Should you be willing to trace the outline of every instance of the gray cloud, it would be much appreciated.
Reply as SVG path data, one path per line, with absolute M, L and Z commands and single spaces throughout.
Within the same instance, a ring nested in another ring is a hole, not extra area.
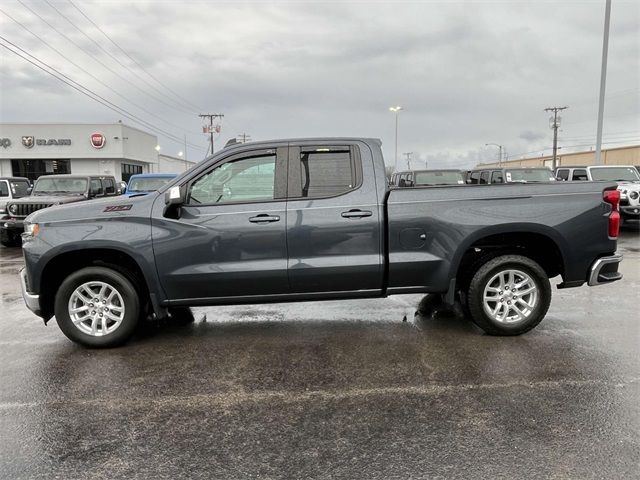
M 399 103 L 406 108 L 400 113 L 399 151 L 413 151 L 432 166 L 470 166 L 474 162 L 493 160 L 497 153 L 483 144 L 491 142 L 504 144 L 511 158 L 550 147 L 551 138 L 545 106 L 570 105 L 564 116 L 560 142 L 566 149 L 594 141 L 599 79 L 603 9 L 602 2 L 561 3 L 533 2 L 395 2 L 391 3 L 295 2 L 275 3 L 253 2 L 220 3 L 155 1 L 83 3 L 78 4 L 144 67 L 205 112 L 225 112 L 220 142 L 245 131 L 255 139 L 298 136 L 353 135 L 381 137 L 388 163 L 393 163 L 393 117 L 387 107 Z M 164 124 L 118 98 L 4 17 L 3 35 L 120 105 L 181 137 L 184 129 L 190 141 L 205 146 L 198 117 L 170 108 L 146 96 L 102 68 L 94 59 L 99 58 L 135 83 L 148 88 L 106 56 L 42 1 L 29 4 L 91 52 L 94 58 L 73 47 L 17 3 L 7 3 L 3 8 L 68 56 L 127 97 L 183 129 Z M 0 121 L 33 121 L 90 122 L 118 120 L 120 116 L 94 103 L 1 49 Z M 640 6 L 635 2 L 616 1 L 612 12 L 605 141 L 640 142 L 640 47 L 636 37 L 640 24 Z M 66 3 L 56 6 L 127 65 L 135 66 Z M 164 151 L 180 150 L 181 145 L 161 137 Z
M 539 132 L 535 132 L 530 130 L 527 130 L 520 133 L 519 138 L 526 140 L 528 142 L 533 142 L 541 140 L 545 138 L 545 135 Z

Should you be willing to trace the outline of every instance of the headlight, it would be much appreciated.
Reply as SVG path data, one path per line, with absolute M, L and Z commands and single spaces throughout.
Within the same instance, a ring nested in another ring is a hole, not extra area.
M 639 195 L 638 191 L 632 191 L 628 194 L 630 198 L 635 200 L 636 199 L 638 198 L 640 194 Z
M 38 235 L 40 229 L 39 224 L 35 223 L 31 223 L 25 222 L 24 225 L 24 234 L 28 236 L 34 237 Z
M 18 209 L 17 205 L 13 204 L 9 206 L 9 212 L 12 214 L 16 214 Z

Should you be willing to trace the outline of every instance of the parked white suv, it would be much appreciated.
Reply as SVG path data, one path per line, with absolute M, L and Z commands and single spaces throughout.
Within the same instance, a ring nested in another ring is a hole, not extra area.
M 608 165 L 604 166 L 586 166 L 558 167 L 555 172 L 557 180 L 564 181 L 597 181 L 601 180 L 610 181 L 616 181 L 621 194 L 620 211 L 623 222 L 636 222 L 640 221 L 640 175 L 635 167 L 630 165 Z

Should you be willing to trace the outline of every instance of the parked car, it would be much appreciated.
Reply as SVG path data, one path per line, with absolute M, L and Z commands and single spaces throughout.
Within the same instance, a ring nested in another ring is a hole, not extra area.
M 515 167 L 513 168 L 483 168 L 471 170 L 467 177 L 467 184 L 481 184 L 524 183 L 535 183 L 556 181 L 553 171 L 546 167 Z
M 620 206 L 621 214 L 623 223 L 636 223 L 640 222 L 640 175 L 635 166 L 625 165 L 605 165 L 601 166 L 583 166 L 557 167 L 555 174 L 558 180 L 565 181 L 611 181 L 616 182 L 621 195 Z
M 48 175 L 39 177 L 36 181 L 30 195 L 7 202 L 7 210 L 8 218 L 0 222 L 0 235 L 2 239 L 7 239 L 5 245 L 20 245 L 20 236 L 24 230 L 23 221 L 28 215 L 38 210 L 57 205 L 72 203 L 93 198 L 108 197 L 116 195 L 116 182 L 114 177 L 106 176 L 87 176 L 66 174 L 64 175 Z
M 177 174 L 171 173 L 151 173 L 147 174 L 137 174 L 130 177 L 127 187 L 124 193 L 127 196 L 145 195 L 158 190 L 170 181 L 177 176 Z
M 26 267 L 19 273 L 26 306 L 47 321 L 53 316 L 67 337 L 86 346 L 101 347 L 118 345 L 130 338 L 140 318 L 166 318 L 175 307 L 379 297 L 410 293 L 437 293 L 450 305 L 458 299 L 478 326 L 494 335 L 518 335 L 535 327 L 544 317 L 551 301 L 550 277 L 562 276 L 559 289 L 619 281 L 617 248 L 619 193 L 614 182 L 550 183 L 492 186 L 389 188 L 379 139 L 332 138 L 246 143 L 225 148 L 151 194 L 135 198 L 119 198 L 36 211 L 26 219 L 23 246 Z
M 0 177 L 0 227 L 4 222 L 10 218 L 7 211 L 7 204 L 11 201 L 29 195 L 31 189 L 31 185 L 28 178 L 22 177 Z M 0 228 L 0 242 L 2 245 L 9 246 L 15 245 L 19 240 L 19 236 L 17 237 L 7 230 Z
M 453 185 L 463 184 L 465 183 L 462 171 L 454 169 L 427 169 L 423 170 L 414 170 L 394 173 L 391 178 L 390 185 L 401 187 L 424 186 Z

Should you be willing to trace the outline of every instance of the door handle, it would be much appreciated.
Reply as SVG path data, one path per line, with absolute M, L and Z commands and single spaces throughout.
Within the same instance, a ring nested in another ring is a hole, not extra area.
M 250 217 L 249 220 L 252 223 L 267 223 L 276 222 L 280 220 L 280 217 L 276 215 L 261 214 L 253 217 Z
M 342 212 L 341 215 L 344 218 L 360 218 L 373 216 L 371 211 L 356 210 L 349 210 L 351 211 Z

